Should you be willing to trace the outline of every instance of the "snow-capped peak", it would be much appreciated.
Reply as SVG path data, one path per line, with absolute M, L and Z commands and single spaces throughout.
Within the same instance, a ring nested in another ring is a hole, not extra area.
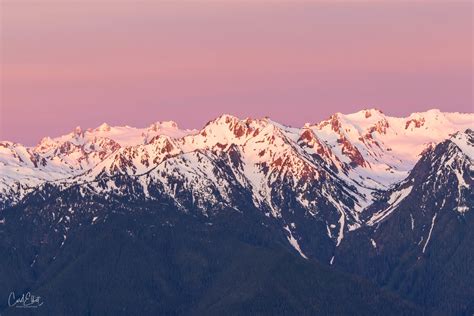
M 247 155 L 248 166 L 255 163 L 273 165 L 280 168 L 291 159 L 300 171 L 307 168 L 306 164 L 318 163 L 322 161 L 341 177 L 363 191 L 368 199 L 357 202 L 360 208 L 371 201 L 370 195 L 373 189 L 385 189 L 406 177 L 427 146 L 438 143 L 457 131 L 472 127 L 474 114 L 446 113 L 435 110 L 413 114 L 405 118 L 389 117 L 377 109 L 366 109 L 352 114 L 336 113 L 326 120 L 314 125 L 307 124 L 302 128 L 293 128 L 268 119 L 243 119 L 227 114 L 222 115 L 206 124 L 202 130 L 182 130 L 172 121 L 154 123 L 144 129 L 127 126 L 111 126 L 105 123 L 94 129 L 84 130 L 78 126 L 72 133 L 54 138 L 43 138 L 37 146 L 32 148 L 19 145 L 6 146 L 2 152 L 4 164 L 0 166 L 2 174 L 9 174 L 12 181 L 23 181 L 30 178 L 37 178 L 41 181 L 75 176 L 93 168 L 100 163 L 106 164 L 108 157 L 121 151 L 122 158 L 129 159 L 128 164 L 140 164 L 140 168 L 128 168 L 136 174 L 153 167 L 156 162 L 170 155 L 200 151 L 224 152 L 237 147 L 241 155 Z M 454 140 L 462 149 L 472 156 L 472 146 L 466 143 L 463 135 Z M 298 178 L 297 171 L 292 177 Z M 24 169 L 17 169 L 19 164 Z
M 474 161 L 474 131 L 470 129 L 468 129 L 463 132 L 458 132 L 453 135 L 450 139 L 463 153 L 473 161 Z
M 79 135 L 83 134 L 83 130 L 82 130 L 81 126 L 77 126 L 73 131 L 72 134 L 75 135 Z
M 249 118 L 242 120 L 232 115 L 224 114 L 215 119 L 216 120 L 209 121 L 201 131 L 200 135 L 209 139 L 203 142 L 206 143 L 215 143 L 215 142 L 223 144 L 232 143 L 243 143 L 247 138 L 256 136 L 262 129 L 269 125 L 271 125 L 267 119 L 256 119 L 254 120 Z
M 178 125 L 176 122 L 172 121 L 164 121 L 162 122 L 156 122 L 151 124 L 148 128 L 150 130 L 159 131 L 157 130 L 164 129 L 173 129 L 178 130 Z
M 95 129 L 95 131 L 102 132 L 109 132 L 111 129 L 110 125 L 108 125 L 108 124 L 104 122 L 104 123 L 99 126 Z
M 367 108 L 369 109 L 364 109 L 360 111 L 356 112 L 352 114 L 347 114 L 343 116 L 350 117 L 351 117 L 355 119 L 369 119 L 372 117 L 384 117 L 384 115 L 382 111 L 376 108 Z

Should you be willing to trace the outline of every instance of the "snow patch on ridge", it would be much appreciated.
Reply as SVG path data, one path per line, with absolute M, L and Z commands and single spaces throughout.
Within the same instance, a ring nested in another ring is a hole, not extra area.
M 433 228 L 434 228 L 435 222 L 437 215 L 437 213 L 436 212 L 432 219 L 431 224 L 431 225 L 428 236 L 426 240 L 425 244 L 423 248 L 422 253 L 425 253 L 425 251 L 430 240 Z
M 413 187 L 409 186 L 407 187 L 399 190 L 392 193 L 388 201 L 387 202 L 390 206 L 387 208 L 374 214 L 369 220 L 367 223 L 370 227 L 380 222 L 392 213 L 405 198 L 410 194 Z
M 294 238 L 292 233 L 287 224 L 284 228 L 288 233 L 289 235 L 287 238 L 289 242 L 292 246 L 304 259 L 308 259 L 307 257 L 302 251 L 297 240 L 297 239 Z

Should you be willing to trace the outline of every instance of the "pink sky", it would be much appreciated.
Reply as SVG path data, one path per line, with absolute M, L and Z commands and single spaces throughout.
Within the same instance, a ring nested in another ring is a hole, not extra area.
M 300 126 L 307 122 L 316 122 L 335 112 L 351 112 L 370 107 L 376 107 L 391 115 L 404 115 L 433 108 L 449 111 L 473 112 L 473 50 L 473 5 L 471 1 L 381 1 L 245 2 L 228 0 L 219 2 L 181 1 L 172 2 L 123 0 L 119 1 L 95 0 L 74 1 L 58 0 L 2 0 L 1 5 L 1 59 L 0 140 L 11 140 L 33 145 L 42 137 L 64 134 L 77 126 L 94 127 L 105 121 L 112 125 L 146 126 L 155 121 L 175 119 L 182 128 L 199 128 L 207 121 L 223 113 L 228 113 L 243 117 L 269 117 L 283 123 Z

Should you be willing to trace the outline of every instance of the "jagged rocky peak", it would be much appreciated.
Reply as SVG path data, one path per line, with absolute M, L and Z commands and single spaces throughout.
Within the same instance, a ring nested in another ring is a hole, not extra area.
M 341 135 L 352 130 L 356 130 L 362 133 L 366 130 L 367 134 L 376 130 L 384 133 L 385 129 L 389 127 L 389 124 L 387 118 L 382 111 L 375 109 L 366 109 L 350 114 L 335 113 L 328 118 L 315 125 L 316 129 L 322 130 L 330 128 L 334 132 Z
M 243 125 L 243 121 L 242 121 L 237 117 L 232 115 L 226 114 L 224 114 L 211 121 L 207 124 L 205 128 L 209 127 L 220 126 L 225 126 L 229 128 L 232 131 L 234 127 Z
M 14 143 L 9 141 L 0 141 L 0 147 L 8 148 L 14 145 Z
M 22 156 L 26 157 L 30 156 L 30 155 L 27 148 L 26 148 L 20 144 L 12 142 L 7 141 L 3 141 L 1 142 L 0 143 L 0 173 L 1 175 L 2 167 L 2 163 L 7 164 L 12 161 L 23 161 L 23 160 Z M 1 181 L 1 176 L 0 178 L 0 183 Z M 24 154 L 26 155 L 21 155 Z
M 474 130 L 470 129 L 468 129 L 464 131 L 465 132 L 460 131 L 454 134 L 450 139 L 470 160 L 474 160 Z
M 84 135 L 84 131 L 82 130 L 81 126 L 75 126 L 77 127 L 73 130 L 72 134 L 76 136 L 82 136 Z
M 367 108 L 351 114 L 347 114 L 343 116 L 349 116 L 358 117 L 362 119 L 373 119 L 374 117 L 377 119 L 385 117 L 384 113 L 380 110 L 376 108 Z
M 437 109 L 431 109 L 425 112 L 421 112 L 413 113 L 406 119 L 404 128 L 407 130 L 414 130 L 419 129 L 425 126 L 426 128 L 431 127 L 435 124 L 439 124 L 449 119 L 446 114 L 456 116 L 457 113 L 444 113 Z
M 343 114 L 339 112 L 337 112 L 329 117 L 328 119 L 324 120 L 317 124 L 316 123 L 316 127 L 319 129 L 322 129 L 328 126 L 330 126 L 333 131 L 335 132 L 339 132 L 342 125 L 341 123 L 341 119 Z
M 365 133 L 362 138 L 369 139 L 374 139 L 374 133 L 377 133 L 381 135 L 386 134 L 387 134 L 387 131 L 390 126 L 389 121 L 385 118 L 383 118 L 367 128 Z
M 320 129 L 321 129 L 329 125 L 331 126 L 333 131 L 339 132 L 340 128 L 352 123 L 357 123 L 365 127 L 368 124 L 374 124 L 380 121 L 386 121 L 386 117 L 384 113 L 380 110 L 375 108 L 370 108 L 368 109 L 364 109 L 360 111 L 353 113 L 349 114 L 345 114 L 338 112 L 333 114 L 327 119 L 322 121 L 315 125 Z
M 239 139 L 241 138 L 258 135 L 258 132 L 270 122 L 266 119 L 255 119 L 247 118 L 242 120 L 237 117 L 228 114 L 224 114 L 213 120 L 207 123 L 201 132 L 201 135 L 206 137 L 207 136 L 212 135 L 216 137 L 223 137 L 224 139 L 235 138 Z
M 122 147 L 117 142 L 110 138 L 104 137 L 95 137 L 85 145 L 91 149 L 91 151 L 105 151 L 103 150 L 113 151 L 117 150 Z
M 178 129 L 178 125 L 176 122 L 172 121 L 164 121 L 160 122 L 156 122 L 151 124 L 148 128 L 148 130 L 155 131 L 159 131 L 163 129 Z
M 472 165 L 474 158 L 474 130 L 468 129 L 464 131 L 459 131 L 454 133 L 450 135 L 451 136 L 438 144 L 430 143 L 420 156 L 424 157 L 428 155 L 439 158 L 439 157 L 443 157 L 444 161 L 449 162 L 450 164 L 461 161 L 457 158 L 461 158 L 462 161 L 466 160 L 468 164 Z
M 103 123 L 95 129 L 95 131 L 102 132 L 109 132 L 111 130 L 111 126 L 104 122 L 105 123 Z
M 170 137 L 166 135 L 156 135 L 147 143 L 156 147 L 162 153 L 168 153 L 172 151 L 175 147 L 173 143 L 173 139 Z
M 346 124 L 356 125 L 365 130 L 369 130 L 376 126 L 388 126 L 388 118 L 381 110 L 374 108 L 370 109 L 366 109 L 350 114 L 341 115 L 345 125 Z
M 416 118 L 410 118 L 410 119 L 406 121 L 405 128 L 406 129 L 410 128 L 410 127 L 414 128 L 418 128 L 422 127 L 425 123 L 425 118 L 423 117 L 420 117 Z
M 56 142 L 55 140 L 48 136 L 42 138 L 41 139 L 38 144 L 36 148 L 40 149 L 52 146 L 57 143 Z
M 369 108 L 371 109 L 366 109 L 362 110 L 363 114 L 365 118 L 369 118 L 373 116 L 374 115 L 383 115 L 383 112 L 380 110 L 376 108 Z
M 55 142 L 51 137 L 47 136 L 45 137 L 43 137 L 38 144 L 39 145 L 47 145 L 54 144 Z
M 332 133 L 336 136 L 335 141 L 330 145 L 339 147 L 342 155 L 347 158 L 350 166 L 354 168 L 359 166 L 364 167 L 368 165 L 359 149 L 355 144 L 361 138 L 360 129 L 365 129 L 367 124 L 364 122 L 360 124 L 355 123 L 354 117 L 358 120 L 362 118 L 365 119 L 365 115 L 362 111 L 351 115 L 346 115 L 339 113 L 334 114 L 327 120 L 323 121 L 315 126 L 316 131 L 320 131 L 327 135 Z
M 330 150 L 317 136 L 311 128 L 307 125 L 301 129 L 301 132 L 297 142 L 300 146 L 311 148 L 315 151 L 314 152 L 324 157 L 327 157 L 332 155 L 331 151 Z
M 317 140 L 317 138 L 313 131 L 308 127 L 306 126 L 302 128 L 300 136 L 298 140 L 299 143 L 303 143 L 307 145 L 308 146 L 313 146 Z
M 413 178 L 413 182 L 418 183 L 422 187 L 420 190 L 427 199 L 434 198 L 437 194 L 443 199 L 442 206 L 447 198 L 453 195 L 456 202 L 455 210 L 462 213 L 472 209 L 471 197 L 474 180 L 472 173 L 474 169 L 473 161 L 474 147 L 474 132 L 469 129 L 465 131 L 459 131 L 446 140 L 426 151 L 413 169 L 410 176 Z M 425 175 L 419 170 L 425 170 Z
M 44 152 L 49 150 L 55 147 L 57 142 L 50 137 L 43 137 L 35 148 L 34 151 L 40 152 Z

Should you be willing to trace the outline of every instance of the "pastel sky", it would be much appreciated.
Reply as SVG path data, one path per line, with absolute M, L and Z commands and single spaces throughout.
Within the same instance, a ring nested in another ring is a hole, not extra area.
M 283 123 L 300 127 L 306 122 L 317 122 L 335 112 L 347 113 L 370 107 L 376 107 L 391 115 L 404 115 L 433 108 L 449 111 L 473 112 L 473 2 L 469 1 L 259 1 L 204 1 L 68 0 L 0 0 L 1 61 L 0 140 L 11 140 L 33 146 L 42 136 L 54 136 L 70 132 L 75 126 L 94 127 L 105 121 L 112 125 L 147 126 L 154 121 L 175 120 L 182 128 L 199 128 L 209 120 L 223 113 L 230 113 L 243 118 L 268 116 Z

